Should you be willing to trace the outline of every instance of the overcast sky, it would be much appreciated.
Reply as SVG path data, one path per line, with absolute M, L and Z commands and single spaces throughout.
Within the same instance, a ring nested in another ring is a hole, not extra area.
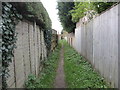
M 56 30 L 57 30 L 58 33 L 60 33 L 62 29 L 61 23 L 59 21 L 58 14 L 57 16 L 58 10 L 56 9 L 57 7 L 57 0 L 41 0 L 41 1 L 46 9 L 52 21 L 52 28 Z

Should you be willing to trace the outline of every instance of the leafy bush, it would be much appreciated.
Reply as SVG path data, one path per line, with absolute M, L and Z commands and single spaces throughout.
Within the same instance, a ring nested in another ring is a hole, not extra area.
M 35 88 L 38 83 L 37 84 L 37 79 L 35 75 L 32 74 L 28 76 L 28 80 L 26 81 L 25 86 L 29 87 L 30 88 Z

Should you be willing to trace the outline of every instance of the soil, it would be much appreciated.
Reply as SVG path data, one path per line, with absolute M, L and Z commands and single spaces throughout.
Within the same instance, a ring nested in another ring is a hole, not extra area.
M 58 67 L 56 74 L 57 72 L 54 85 L 55 88 L 66 88 L 65 80 L 64 77 L 65 77 L 64 72 L 64 47 L 63 44 L 60 52 L 59 64 Z

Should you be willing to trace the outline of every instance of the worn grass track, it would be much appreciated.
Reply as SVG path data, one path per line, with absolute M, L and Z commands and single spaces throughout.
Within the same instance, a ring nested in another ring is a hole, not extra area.
M 89 64 L 85 58 L 80 55 L 71 47 L 63 40 L 62 40 L 59 45 L 58 47 L 51 55 L 45 63 L 45 66 L 43 70 L 40 75 L 41 76 L 37 78 L 33 75 L 29 76 L 29 77 L 26 83 L 26 87 L 29 88 L 109 88 L 109 85 L 107 85 L 103 78 L 92 68 L 91 64 Z M 58 62 L 59 59 L 60 61 L 60 55 L 62 60 L 63 59 L 65 59 L 61 61 L 59 66 L 61 67 L 62 66 L 59 71 Z M 60 74 L 61 70 L 64 71 L 64 73 L 65 74 L 64 78 L 65 80 L 64 79 L 63 81 L 63 77 L 59 76 L 64 74 L 62 73 L 63 74 Z M 62 42 L 64 46 L 64 53 L 62 53 L 61 46 Z M 63 82 L 61 86 L 60 83 L 56 83 L 57 79 Z M 58 71 L 56 74 L 57 68 L 58 66 Z M 64 70 L 63 70 L 63 66 L 64 68 Z M 56 75 L 57 73 L 58 75 L 58 76 Z M 55 78 L 57 77 L 58 79 Z M 59 52 L 61 51 L 61 53 Z M 64 62 L 64 66 L 63 65 Z M 61 78 L 62 80 L 60 80 Z M 59 86 L 56 86 L 57 85 Z
M 64 72 L 64 48 L 62 43 L 62 47 L 60 53 L 59 63 L 56 76 L 54 86 L 56 88 L 66 88 L 66 84 L 64 78 L 65 77 Z

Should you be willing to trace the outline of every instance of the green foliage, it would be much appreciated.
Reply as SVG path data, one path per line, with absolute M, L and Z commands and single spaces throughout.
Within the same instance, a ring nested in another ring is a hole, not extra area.
M 25 4 L 26 8 L 26 11 L 30 12 L 32 16 L 33 14 L 34 17 L 38 17 L 36 18 L 42 22 L 40 23 L 43 23 L 45 31 L 47 29 L 51 29 L 51 20 L 46 10 L 41 2 L 37 3 L 39 2 L 26 2 Z M 28 18 L 30 15 L 28 13 Z M 30 18 L 31 18 L 32 17 L 30 17 Z
M 51 38 L 52 36 L 51 31 L 52 33 L 51 27 L 52 25 L 51 20 L 46 10 L 41 2 L 18 2 L 20 3 L 16 2 L 12 2 L 11 4 L 14 6 L 23 17 L 24 18 L 30 21 L 34 22 L 34 20 L 37 24 L 38 25 L 39 25 L 41 30 L 43 30 L 44 34 L 44 38 L 46 45 L 48 54 L 50 52 L 51 44 Z M 23 10 L 21 10 L 22 7 Z
M 8 3 L 4 3 L 6 2 L 2 3 L 2 48 L 0 48 L 2 51 L 2 71 L 0 75 L 2 75 L 2 87 L 3 89 L 7 88 L 7 79 L 9 76 L 9 70 L 8 68 L 10 63 L 11 63 L 14 56 L 14 48 L 16 48 L 16 45 L 15 45 L 17 38 L 17 34 L 15 32 L 15 28 L 16 24 L 18 24 L 19 19 L 23 19 L 24 18 L 29 20 L 36 21 L 38 26 L 39 24 L 40 26 L 44 32 L 44 33 L 46 32 L 47 33 L 43 36 L 47 38 L 44 38 L 46 43 L 46 46 L 50 46 L 47 44 L 52 44 L 48 42 L 48 41 L 52 40 L 50 39 L 51 37 L 51 33 L 48 31 L 51 30 L 51 21 L 48 14 L 46 10 L 43 6 L 42 3 L 14 3 L 16 2 Z M 21 10 L 22 7 L 22 12 Z
M 16 8 L 21 15 L 23 15 L 24 18 L 29 20 L 30 21 L 36 21 L 37 24 L 41 26 L 40 27 L 44 30 L 52 29 L 51 28 L 51 20 L 46 10 L 41 2 L 18 2 L 20 3 L 16 2 L 12 2 L 11 4 Z M 22 7 L 22 11 L 21 9 Z
M 37 17 L 37 20 L 39 20 L 38 25 L 40 21 L 40 26 L 44 33 L 44 38 L 47 49 L 48 54 L 47 52 L 48 55 L 50 53 L 51 45 L 52 30 L 51 29 L 52 23 L 51 25 L 51 20 L 46 10 L 41 2 L 37 3 L 39 2 L 27 2 L 25 3 L 26 9 L 26 11 L 30 13 L 31 14 L 27 14 L 25 17 L 29 18 L 33 17 Z
M 84 17 L 86 14 L 86 12 L 90 11 L 91 10 L 92 10 L 98 13 L 99 15 L 101 13 L 112 6 L 112 5 L 116 3 L 117 2 L 75 2 L 75 6 L 74 9 L 73 9 L 70 11 L 72 16 L 72 21 L 74 22 L 78 22 L 80 18 Z
M 3 89 L 7 88 L 7 82 L 6 82 L 9 75 L 9 71 L 8 66 L 9 68 L 9 63 L 12 62 L 12 59 L 14 55 L 13 52 L 14 48 L 16 48 L 16 45 L 15 44 L 17 39 L 16 35 L 17 36 L 15 32 L 15 26 L 18 22 L 19 21 L 17 20 L 22 18 L 21 15 L 19 15 L 15 8 L 10 4 L 8 3 L 2 3 L 2 49 L 1 47 L 2 53 L 2 87 Z
M 27 86 L 30 88 L 35 88 L 35 86 L 33 86 L 38 84 L 36 80 L 37 80 L 36 76 L 32 74 L 31 73 L 28 77 L 28 79 L 25 84 Z
M 70 11 L 72 16 L 72 21 L 74 22 L 78 22 L 80 18 L 84 17 L 86 12 L 90 10 L 94 9 L 94 7 L 92 3 L 86 2 L 75 2 L 75 6 L 73 10 Z
M 99 13 L 101 13 L 112 6 L 112 5 L 116 3 L 117 2 L 93 2 L 94 7 L 95 5 L 95 10 Z
M 51 44 L 52 32 L 51 30 L 44 30 L 44 38 L 47 50 L 47 54 L 50 54 L 51 50 L 50 52 L 51 48 Z
M 72 22 L 72 17 L 70 13 L 68 12 L 73 9 L 74 5 L 74 2 L 58 2 L 58 8 L 57 6 L 58 12 L 58 16 L 59 14 L 60 21 L 62 25 L 64 30 L 70 33 L 70 32 L 74 32 L 75 26 L 76 24 Z
M 56 74 L 56 70 L 58 63 L 59 57 L 59 53 L 61 46 L 60 44 L 59 44 L 55 51 L 49 55 L 48 60 L 47 59 L 44 63 L 44 67 L 38 78 L 37 78 L 33 75 L 31 75 L 29 76 L 27 82 L 26 80 L 26 84 L 25 84 L 27 88 L 54 88 L 53 83 L 54 85 L 54 81 Z
M 64 50 L 65 48 L 64 52 L 65 50 L 64 57 L 64 61 L 65 61 L 64 65 L 65 77 L 68 88 L 106 88 L 109 86 L 105 83 L 104 79 L 105 78 L 103 78 L 97 73 L 96 72 L 92 67 L 91 64 L 88 63 L 85 58 L 80 55 L 71 47 L 64 41 L 63 44 L 64 42 Z

